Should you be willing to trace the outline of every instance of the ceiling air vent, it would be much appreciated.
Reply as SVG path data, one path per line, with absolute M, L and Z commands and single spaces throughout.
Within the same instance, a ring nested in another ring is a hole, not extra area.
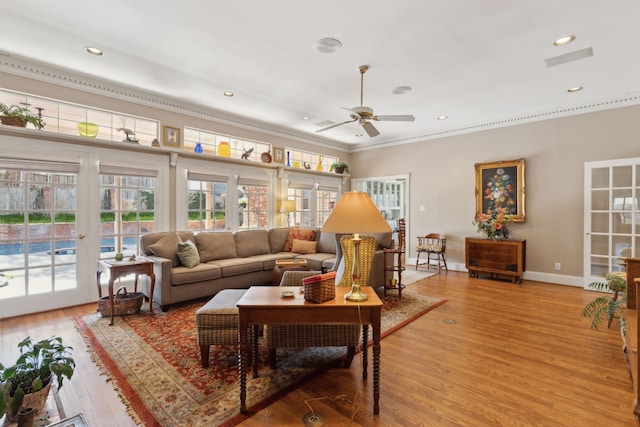
M 547 59 L 545 59 L 545 63 L 547 67 L 551 67 L 586 58 L 593 56 L 593 47 L 583 49 L 579 50 Z

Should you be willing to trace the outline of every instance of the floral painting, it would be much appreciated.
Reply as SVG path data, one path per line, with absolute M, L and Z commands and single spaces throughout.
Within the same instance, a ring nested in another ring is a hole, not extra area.
M 499 212 L 509 215 L 512 222 L 525 222 L 525 163 L 524 159 L 488 163 L 479 163 L 475 164 L 476 184 L 476 219 L 483 214 L 489 216 L 493 213 Z

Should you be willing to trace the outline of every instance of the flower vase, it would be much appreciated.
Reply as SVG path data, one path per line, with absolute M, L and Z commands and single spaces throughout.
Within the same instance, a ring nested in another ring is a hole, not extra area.
M 204 153 L 203 152 L 203 148 L 201 144 L 202 143 L 196 143 L 195 147 L 194 148 L 194 152 L 200 154 Z

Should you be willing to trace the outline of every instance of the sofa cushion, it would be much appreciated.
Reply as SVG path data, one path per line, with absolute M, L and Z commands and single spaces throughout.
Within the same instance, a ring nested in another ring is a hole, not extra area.
M 296 239 L 310 241 L 314 240 L 315 230 L 311 229 L 292 228 L 289 230 L 289 234 L 284 249 L 285 252 L 291 252 L 292 250 L 293 240 Z
M 207 262 L 218 259 L 237 258 L 235 239 L 233 233 L 225 231 L 221 232 L 200 232 L 195 236 L 196 242 L 200 257 L 200 262 Z
M 168 233 L 159 240 L 153 244 L 149 245 L 149 249 L 152 254 L 160 257 L 170 259 L 172 263 L 172 267 L 180 266 L 180 260 L 177 254 L 177 244 L 182 242 L 178 233 Z
M 175 286 L 182 285 L 188 285 L 192 283 L 213 280 L 222 277 L 222 273 L 220 267 L 212 264 L 201 263 L 192 268 L 181 266 L 172 269 L 171 278 L 171 284 Z
M 318 242 L 316 241 L 309 241 L 305 240 L 293 239 L 292 248 L 292 252 L 300 254 L 313 254 L 317 252 L 317 248 Z
M 236 247 L 237 257 L 243 258 L 255 255 L 266 254 L 272 253 L 271 252 L 269 244 L 268 232 L 264 229 L 258 229 L 252 230 L 239 231 L 234 234 Z
M 176 251 L 182 265 L 188 268 L 192 268 L 200 263 L 200 258 L 195 244 L 190 240 L 185 241 L 187 242 L 178 242 L 177 245 Z
M 177 233 L 173 231 L 168 232 L 155 232 L 143 234 L 140 238 L 140 255 L 153 255 L 153 252 L 149 248 L 149 246 L 157 242 L 162 238 L 169 234 Z M 186 241 L 190 239 L 195 242 L 194 233 L 190 231 L 176 231 L 180 237 L 181 241 Z
M 276 253 L 283 252 L 286 243 L 288 238 L 290 227 L 283 227 L 281 228 L 273 228 L 268 230 L 269 237 L 269 241 L 271 253 Z
M 209 263 L 218 266 L 221 270 L 223 278 L 224 277 L 234 276 L 249 273 L 263 271 L 264 262 L 260 259 L 242 258 L 235 258 L 231 259 L 224 259 L 212 261 Z
M 373 233 L 371 234 L 377 238 L 377 250 L 379 250 L 392 247 L 393 240 L 392 237 L 392 232 L 387 232 L 383 233 Z
M 317 252 L 322 253 L 329 253 L 336 254 L 336 246 L 335 233 L 321 231 L 318 242 Z

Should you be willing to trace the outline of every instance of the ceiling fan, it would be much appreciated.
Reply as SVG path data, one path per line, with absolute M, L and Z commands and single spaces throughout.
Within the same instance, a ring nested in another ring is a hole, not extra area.
M 361 65 L 359 69 L 361 76 L 361 87 L 360 106 L 351 108 L 341 107 L 352 112 L 350 115 L 351 119 L 343 122 L 334 124 L 315 131 L 317 132 L 321 132 L 349 123 L 358 122 L 370 137 L 374 137 L 380 134 L 380 133 L 370 121 L 414 121 L 415 117 L 412 115 L 374 115 L 372 108 L 363 105 L 363 79 L 365 72 L 370 68 L 366 65 Z

